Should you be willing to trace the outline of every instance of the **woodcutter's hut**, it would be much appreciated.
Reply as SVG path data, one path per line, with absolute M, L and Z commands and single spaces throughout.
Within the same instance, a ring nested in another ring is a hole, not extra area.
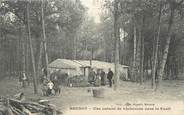
M 92 68 L 97 72 L 97 70 L 102 69 L 103 69 L 105 73 L 108 73 L 109 67 L 114 73 L 114 67 L 115 69 L 114 65 L 115 67 L 114 63 L 105 62 L 103 61 L 93 60 L 90 62 L 89 60 L 74 60 L 77 61 L 79 63 L 86 65 L 88 65 Z M 128 80 L 128 71 L 129 67 L 125 65 L 120 65 L 119 63 L 119 67 L 120 77 L 124 77 L 125 80 Z M 91 63 L 91 66 L 90 64 Z
M 115 67 L 114 63 L 105 62 L 96 60 L 92 60 L 90 64 L 90 60 L 77 60 L 61 59 L 56 59 L 55 61 L 51 62 L 48 66 L 49 72 L 51 73 L 59 71 L 59 72 L 65 74 L 69 74 L 67 75 L 71 77 L 74 76 L 79 76 L 81 75 L 86 77 L 86 81 L 88 79 L 89 71 L 90 68 L 93 68 L 97 73 L 97 70 L 99 70 L 103 69 L 105 73 L 108 73 L 108 69 L 111 68 L 111 69 L 114 73 L 114 65 Z M 128 80 L 128 66 L 123 65 L 119 65 L 119 69 L 120 75 L 124 77 L 124 79 Z
M 78 63 L 73 60 L 63 59 L 56 59 L 56 60 L 52 62 L 48 65 L 48 69 L 50 74 L 50 79 L 53 80 L 57 77 L 57 82 L 62 85 L 69 86 L 88 86 L 87 78 L 88 74 L 85 72 L 89 72 L 87 71 L 90 67 L 87 65 Z
M 84 75 L 85 75 L 85 69 L 89 68 L 89 67 L 88 65 L 76 63 L 75 61 L 66 59 L 56 59 L 56 60 L 52 62 L 48 65 L 48 69 L 50 73 L 51 73 L 59 71 L 59 72 L 64 74 L 68 74 L 68 76 Z

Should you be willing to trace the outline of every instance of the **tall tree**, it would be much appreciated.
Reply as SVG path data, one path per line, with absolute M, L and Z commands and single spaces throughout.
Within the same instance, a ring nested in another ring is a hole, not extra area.
M 179 7 L 184 1 L 184 0 L 182 0 L 178 3 L 174 0 L 167 0 L 169 1 L 170 9 L 170 15 L 168 25 L 167 34 L 167 38 L 165 44 L 165 46 L 162 58 L 160 65 L 160 68 L 158 74 L 158 80 L 156 84 L 156 89 L 154 90 L 157 90 L 160 85 L 161 80 L 162 82 L 162 78 L 164 71 L 165 65 L 167 60 L 169 49 L 171 39 L 172 35 L 172 29 L 174 17 L 175 11 L 177 7 L 178 9 L 178 5 Z
M 37 94 L 38 93 L 37 84 L 36 70 L 35 65 L 35 59 L 33 49 L 32 38 L 31 37 L 30 22 L 30 10 L 29 12 L 30 8 L 30 1 L 28 0 L 27 7 L 26 6 L 27 12 L 27 24 L 28 36 L 30 48 L 31 56 L 32 63 L 33 73 L 33 78 L 34 82 L 33 80 L 34 88 L 34 93 Z
M 157 62 L 158 54 L 158 50 L 159 44 L 160 34 L 161 22 L 162 8 L 162 2 L 160 2 L 159 12 L 158 19 L 158 25 L 157 23 L 158 28 L 157 31 L 158 29 L 157 34 L 155 42 L 157 43 L 153 44 L 156 46 L 154 46 L 155 50 L 153 50 L 154 54 L 153 52 L 154 56 L 153 62 L 152 73 L 152 88 L 155 88 L 155 84 L 156 72 L 157 64 L 158 60 Z
M 144 39 L 145 33 L 144 35 L 145 29 L 145 16 L 143 13 L 142 22 L 141 33 L 140 31 L 141 35 L 140 37 L 142 38 L 140 38 L 141 44 L 141 49 L 140 62 L 140 83 L 142 86 L 144 75 L 144 57 L 145 51 L 144 53 L 145 49 L 144 50 L 145 46 L 144 42 L 145 40 Z
M 37 69 L 37 76 L 40 77 L 41 75 L 41 69 L 42 65 L 41 67 L 42 63 L 42 59 L 43 49 L 43 42 L 41 42 L 40 45 L 40 49 L 38 62 Z
M 136 23 L 135 16 L 133 16 L 134 25 L 133 29 L 135 30 L 133 30 L 134 32 L 133 36 L 134 34 L 134 38 L 133 43 L 134 41 L 133 50 L 134 48 L 133 55 L 133 63 L 132 66 L 133 64 L 132 71 L 132 76 L 133 80 L 136 80 L 135 76 L 136 77 L 135 73 L 136 63 L 136 59 L 137 45 L 137 33 L 136 28 L 137 30 L 136 25 Z
M 25 73 L 26 69 L 26 57 L 25 52 L 26 51 L 25 48 L 26 43 L 25 45 L 26 41 L 22 34 L 23 34 L 22 27 L 20 27 L 21 34 L 20 32 L 21 35 L 20 38 L 21 36 L 22 49 L 22 71 L 24 71 Z
M 119 7 L 118 3 L 119 5 L 119 0 L 115 0 L 114 3 L 114 31 L 115 45 L 115 66 L 114 81 L 114 90 L 117 90 L 119 79 L 119 66 L 118 68 L 119 64 L 119 48 L 120 34 L 120 29 L 118 21 L 119 23 L 119 14 L 118 9 L 119 11 Z
M 42 29 L 43 35 L 42 33 L 43 37 L 43 43 L 44 47 L 45 59 L 45 64 L 46 62 L 45 66 L 47 72 L 48 70 L 48 60 L 47 47 L 46 37 L 45 30 L 45 22 L 44 18 L 45 20 L 44 13 L 44 1 L 42 0 L 41 8 L 42 22 Z M 41 49 L 40 49 L 41 51 L 43 50 Z M 49 77 L 47 76 L 46 76 L 47 78 Z M 41 42 L 41 44 L 42 44 L 42 43 Z

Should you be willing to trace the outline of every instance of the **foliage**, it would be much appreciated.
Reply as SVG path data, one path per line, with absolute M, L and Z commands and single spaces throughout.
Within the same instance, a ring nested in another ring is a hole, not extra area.
M 82 5 L 80 1 L 75 2 L 71 0 L 50 0 L 44 2 L 44 6 L 45 22 L 47 41 L 49 56 L 49 60 L 51 61 L 57 58 L 64 55 L 61 50 L 66 50 L 71 48 L 70 42 L 74 37 L 76 35 L 76 31 L 80 25 L 83 21 L 83 15 L 86 9 Z M 26 26 L 27 22 L 26 11 L 26 7 L 27 1 L 18 0 L 14 1 L 10 0 L 1 0 L 0 13 L 0 18 L 3 20 L 0 20 L 0 29 L 1 35 L 0 39 L 2 40 L 5 45 L 0 46 L 4 48 L 1 53 L 5 56 L 11 57 L 18 61 L 12 66 L 11 62 L 6 64 L 13 67 L 11 70 L 8 66 L 4 71 L 21 71 L 21 67 L 17 68 L 22 58 L 23 48 L 21 44 L 26 44 L 26 48 L 28 48 L 28 51 L 26 55 L 30 56 L 29 46 L 28 46 Z M 36 63 L 38 63 L 39 57 L 40 48 L 40 44 L 43 40 L 42 36 L 41 13 L 41 1 L 34 1 L 30 0 L 30 13 L 31 33 L 33 40 L 33 44 L 35 56 Z M 10 45 L 10 40 L 14 40 L 13 47 Z M 3 58 L 7 62 L 12 59 L 7 58 Z M 20 55 L 15 54 L 10 52 L 19 52 Z M 28 57 L 28 66 L 31 65 Z M 6 47 L 11 51 L 5 51 Z M 67 34 L 73 35 L 68 37 Z M 72 58 L 70 54 L 68 58 Z M 5 62 L 2 59 L 1 62 Z M 43 59 L 44 62 L 44 58 Z

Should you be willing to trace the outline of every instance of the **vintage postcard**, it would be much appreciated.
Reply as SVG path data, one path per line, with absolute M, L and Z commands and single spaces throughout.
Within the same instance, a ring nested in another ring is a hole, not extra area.
M 0 0 L 0 115 L 184 115 L 184 32 L 184 0 Z

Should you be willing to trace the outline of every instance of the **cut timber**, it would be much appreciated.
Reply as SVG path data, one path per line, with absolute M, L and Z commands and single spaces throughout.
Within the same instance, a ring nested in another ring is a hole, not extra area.
M 10 112 L 8 113 L 14 113 L 12 114 L 5 114 L 8 115 L 34 115 L 32 114 L 37 115 L 59 115 L 63 113 L 58 109 L 57 109 L 55 105 L 51 104 L 47 104 L 48 101 L 47 100 L 43 100 L 39 101 L 39 102 L 43 102 L 43 104 L 39 104 L 38 102 L 29 102 L 24 101 L 24 102 L 19 100 L 10 98 L 11 99 L 4 98 L 0 98 L 0 115 L 1 113 L 2 107 L 5 107 L 6 112 L 9 108 Z M 8 101 L 8 107 L 5 105 L 3 104 L 6 104 L 2 102 L 5 102 Z M 44 103 L 45 105 L 43 105 Z

